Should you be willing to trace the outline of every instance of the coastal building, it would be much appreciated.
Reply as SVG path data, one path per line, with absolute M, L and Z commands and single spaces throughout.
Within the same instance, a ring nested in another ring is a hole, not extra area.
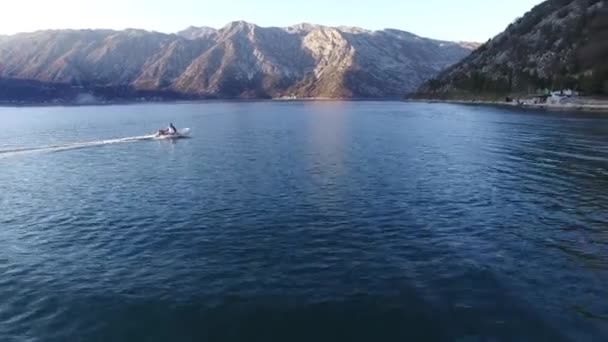
M 289 95 L 284 95 L 279 98 L 281 100 L 297 100 L 297 96 L 295 94 L 291 94 Z
M 574 91 L 571 89 L 561 89 L 563 90 L 553 91 L 552 91 L 550 95 L 552 96 L 567 97 L 579 96 L 578 92 Z
M 547 99 L 547 103 L 552 104 L 563 104 L 573 102 L 574 98 L 579 96 L 579 93 L 570 89 L 564 89 L 562 90 L 556 91 L 552 91 L 550 95 Z

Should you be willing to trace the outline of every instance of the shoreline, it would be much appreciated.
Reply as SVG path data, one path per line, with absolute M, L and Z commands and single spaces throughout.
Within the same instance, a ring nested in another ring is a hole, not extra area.
M 336 102 L 403 102 L 403 98 L 342 98 L 319 97 L 315 98 L 304 98 L 292 99 L 270 98 L 212 98 L 190 99 L 176 99 L 154 100 L 111 100 L 94 102 L 82 103 L 66 101 L 64 102 L 59 101 L 55 102 L 22 102 L 0 101 L 0 108 L 15 108 L 38 107 L 71 107 L 94 106 L 132 105 L 161 104 L 184 104 L 207 103 L 214 103 L 229 102 L 233 103 L 244 102 Z
M 605 113 L 608 114 L 608 100 L 598 100 L 590 101 L 585 99 L 586 102 L 576 103 L 557 104 L 541 103 L 529 103 L 527 104 L 523 103 L 499 101 L 479 100 L 451 100 L 429 99 L 406 99 L 405 102 L 430 103 L 445 103 L 467 105 L 494 106 L 507 107 L 512 108 L 531 109 L 553 111 L 579 111 Z
M 341 98 L 319 97 L 310 97 L 308 98 L 287 99 L 279 98 L 222 98 L 188 99 L 143 100 L 113 100 L 85 103 L 67 102 L 22 102 L 0 101 L 0 108 L 54 107 L 110 106 L 133 105 L 168 104 L 181 104 L 214 103 L 229 102 L 233 103 L 244 102 L 275 102 L 279 103 L 290 102 L 389 102 L 416 103 L 442 103 L 475 106 L 493 106 L 523 109 L 554 111 L 579 111 L 601 113 L 608 114 L 608 99 L 583 99 L 577 103 L 556 104 L 544 103 L 523 103 L 485 100 L 429 99 L 378 98 Z

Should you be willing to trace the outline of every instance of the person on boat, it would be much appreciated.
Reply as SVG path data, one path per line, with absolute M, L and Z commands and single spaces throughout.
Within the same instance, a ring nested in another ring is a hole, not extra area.
M 169 126 L 167 130 L 168 132 L 168 134 L 174 134 L 178 133 L 177 129 L 175 127 L 172 123 L 169 123 Z

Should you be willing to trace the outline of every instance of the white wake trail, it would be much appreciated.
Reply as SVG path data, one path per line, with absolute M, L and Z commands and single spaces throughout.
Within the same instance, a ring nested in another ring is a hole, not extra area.
M 57 152 L 64 151 L 87 148 L 116 144 L 135 142 L 139 141 L 152 140 L 156 137 L 153 134 L 152 135 L 148 135 L 102 140 L 64 144 L 52 145 L 37 147 L 19 148 L 0 150 L 0 158 L 4 158 L 19 155 L 31 153 L 36 153 Z

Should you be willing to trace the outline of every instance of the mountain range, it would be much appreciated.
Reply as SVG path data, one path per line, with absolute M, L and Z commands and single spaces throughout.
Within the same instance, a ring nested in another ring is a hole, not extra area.
M 460 62 L 450 67 L 421 86 L 414 96 L 421 98 L 447 98 L 458 99 L 503 98 L 510 95 L 531 94 L 539 93 L 546 89 L 554 90 L 571 89 L 582 91 L 585 95 L 608 95 L 608 6 L 606 0 L 548 0 L 536 6 L 522 17 L 517 19 L 503 32 L 478 48 L 471 54 Z
M 120 31 L 108 30 L 48 30 L 0 37 L 0 100 L 70 98 L 85 93 L 106 98 L 148 96 L 199 98 L 267 98 L 284 96 L 342 98 L 368 98 L 397 97 L 414 90 L 426 80 L 470 54 L 477 44 L 442 41 L 420 37 L 408 32 L 391 29 L 372 31 L 351 27 L 331 27 L 308 24 L 302 24 L 284 28 L 259 26 L 241 21 L 231 23 L 220 29 L 205 27 L 190 27 L 178 33 L 170 34 L 134 29 Z

